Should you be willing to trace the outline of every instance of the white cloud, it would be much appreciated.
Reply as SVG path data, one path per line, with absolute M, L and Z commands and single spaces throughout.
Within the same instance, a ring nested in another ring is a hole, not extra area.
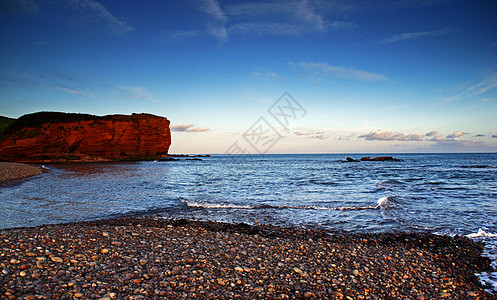
M 296 65 L 302 68 L 306 71 L 310 73 L 312 77 L 324 78 L 330 76 L 347 79 L 370 82 L 385 81 L 387 80 L 387 77 L 381 74 L 360 70 L 338 66 L 331 65 L 327 63 L 319 62 L 301 62 L 297 64 L 289 63 L 291 65 Z
M 196 127 L 194 128 L 188 129 L 187 132 L 205 132 L 211 130 L 208 128 L 200 128 Z
M 251 73 L 253 77 L 258 78 L 256 79 L 271 80 L 280 79 L 284 79 L 284 77 L 278 74 L 271 71 L 261 72 L 255 71 Z
M 285 23 L 267 22 L 245 22 L 232 25 L 228 28 L 228 32 L 233 35 L 248 36 L 265 36 L 269 35 L 284 36 L 297 36 L 307 32 L 308 29 L 298 24 Z
M 155 102 L 159 102 L 148 92 L 147 92 L 146 88 L 142 87 L 125 86 L 115 87 L 114 89 L 124 93 L 118 96 L 119 97 L 128 98 L 132 99 L 141 100 L 145 100 Z
M 332 136 L 328 134 L 324 133 L 320 133 L 318 134 L 317 134 L 313 136 L 312 137 L 312 138 L 321 140 L 325 140 L 331 138 Z
M 225 26 L 228 21 L 228 17 L 226 16 L 224 12 L 221 8 L 217 0 L 197 0 L 197 9 L 201 11 L 206 14 L 207 18 L 206 31 L 207 33 L 223 43 L 228 41 L 228 36 L 227 31 Z
M 434 130 L 432 131 L 431 131 L 427 133 L 426 132 L 426 136 L 430 137 L 428 136 L 434 136 L 438 134 L 438 131 Z
M 367 140 L 391 141 L 422 141 L 424 137 L 424 135 L 420 134 L 411 134 L 395 132 L 382 129 L 376 129 L 367 134 L 359 136 L 359 138 L 363 138 Z
M 309 132 L 299 131 L 297 132 L 293 132 L 298 136 L 309 136 L 315 134 L 315 132 Z
M 181 124 L 177 125 L 170 125 L 171 131 L 180 132 L 205 132 L 211 130 L 207 128 L 202 128 L 194 127 L 194 124 Z
M 398 34 L 388 38 L 378 41 L 378 44 L 387 44 L 404 41 L 409 40 L 414 40 L 424 38 L 440 36 L 445 35 L 450 33 L 452 31 L 448 28 L 443 28 L 443 29 L 432 31 L 427 31 L 411 32 Z
M 188 131 L 186 130 L 194 126 L 194 124 L 182 124 L 180 125 L 171 125 L 170 127 L 172 131 L 183 132 Z
M 466 133 L 461 131 L 454 131 L 454 132 L 446 137 L 448 139 L 455 139 L 464 135 L 468 133 Z
M 327 20 L 322 10 L 316 9 L 318 2 L 303 0 L 294 0 L 282 2 L 278 1 L 235 3 L 228 3 L 221 6 L 217 0 L 195 0 L 195 8 L 205 14 L 205 27 L 201 29 L 189 30 L 167 31 L 161 36 L 164 41 L 182 41 L 204 35 L 209 35 L 224 43 L 228 41 L 231 36 L 298 36 L 313 33 L 326 33 L 332 31 L 340 31 L 358 28 L 358 25 L 352 22 L 337 20 Z
M 90 26 L 96 24 L 101 27 L 105 27 L 107 31 L 113 34 L 122 34 L 130 32 L 134 30 L 127 22 L 119 20 L 109 12 L 105 6 L 98 2 L 93 0 L 67 0 L 63 2 L 72 9 L 76 11 L 81 15 L 78 21 L 79 21 L 85 24 L 85 26 Z

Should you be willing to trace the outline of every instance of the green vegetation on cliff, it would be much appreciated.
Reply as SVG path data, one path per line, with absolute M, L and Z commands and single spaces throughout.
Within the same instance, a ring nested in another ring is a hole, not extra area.
M 17 119 L 11 118 L 0 116 L 0 134 L 10 125 L 16 121 L 16 120 Z
M 37 128 L 44 124 L 49 123 L 74 122 L 99 119 L 100 117 L 88 114 L 72 113 L 50 112 L 36 112 L 38 113 L 27 114 L 22 116 L 18 119 L 13 121 L 8 127 L 3 130 L 3 135 L 9 135 L 17 131 L 22 128 L 27 127 L 32 127 Z

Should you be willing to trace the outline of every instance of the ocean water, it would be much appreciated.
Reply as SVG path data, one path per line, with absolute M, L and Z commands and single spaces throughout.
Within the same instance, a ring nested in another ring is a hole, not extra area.
M 154 215 L 177 218 L 206 219 L 225 222 L 266 223 L 287 226 L 316 226 L 329 229 L 353 232 L 426 231 L 438 234 L 465 235 L 486 242 L 486 255 L 497 260 L 497 154 L 394 154 L 403 161 L 345 163 L 346 154 L 308 154 L 303 155 L 214 155 L 201 161 L 191 160 L 151 162 L 46 165 L 49 172 L 24 181 L 0 187 L 0 228 L 7 228 L 135 215 Z M 497 290 L 497 273 L 479 276 Z M 347 155 L 357 158 L 367 155 Z

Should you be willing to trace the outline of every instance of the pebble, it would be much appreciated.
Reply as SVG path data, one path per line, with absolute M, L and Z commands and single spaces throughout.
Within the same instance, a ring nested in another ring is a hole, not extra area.
M 51 257 L 51 260 L 55 262 L 59 263 L 63 262 L 63 259 L 59 257 Z
M 69 224 L 62 226 L 49 225 L 31 228 L 0 229 L 0 283 L 1 297 L 16 299 L 99 299 L 103 300 L 124 299 L 255 299 L 417 299 L 492 299 L 477 282 L 473 274 L 488 269 L 488 260 L 481 257 L 482 246 L 464 238 L 402 233 L 360 235 L 324 232 L 316 229 L 283 228 L 265 224 L 256 226 L 200 221 L 126 218 Z

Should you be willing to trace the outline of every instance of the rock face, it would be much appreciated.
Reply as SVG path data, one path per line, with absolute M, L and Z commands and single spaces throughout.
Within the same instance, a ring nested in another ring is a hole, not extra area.
M 144 160 L 153 159 L 167 154 L 171 143 L 171 138 L 168 119 L 150 114 L 110 115 L 101 117 L 85 114 L 74 114 L 50 112 L 41 112 L 22 116 L 6 128 L 0 137 L 0 160 L 26 162 L 50 162 Z

